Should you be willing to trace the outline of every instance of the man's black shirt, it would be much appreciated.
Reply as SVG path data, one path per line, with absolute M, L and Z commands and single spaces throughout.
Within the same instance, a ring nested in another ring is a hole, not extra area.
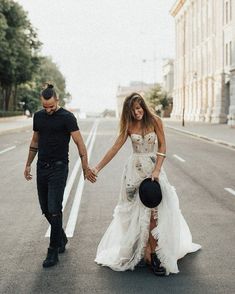
M 67 163 L 68 161 L 68 156 L 70 136 L 71 132 L 79 130 L 75 116 L 70 112 L 63 108 L 59 108 L 56 112 L 49 116 L 44 109 L 39 111 L 34 114 L 33 123 L 33 130 L 39 133 L 38 152 L 38 160 L 48 162 L 63 161 Z

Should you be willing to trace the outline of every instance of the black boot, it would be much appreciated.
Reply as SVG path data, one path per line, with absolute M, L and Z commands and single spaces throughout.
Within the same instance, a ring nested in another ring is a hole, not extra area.
M 161 266 L 161 263 L 156 254 L 157 253 L 151 253 L 151 267 L 153 271 L 154 274 L 160 276 L 164 276 L 166 274 L 166 270 L 165 268 Z
M 43 262 L 43 267 L 45 268 L 50 267 L 56 265 L 59 260 L 58 259 L 58 249 L 56 248 L 48 248 L 47 256 L 45 260 Z
M 58 251 L 60 253 L 64 253 L 66 248 L 65 248 L 68 241 L 67 237 L 63 229 L 62 230 L 62 235 L 61 244 Z
M 138 268 L 142 268 L 147 266 L 146 262 L 145 261 L 143 257 L 136 266 Z
M 67 237 L 62 227 L 61 238 L 61 240 L 60 245 L 58 249 L 58 253 L 64 253 L 66 248 L 65 247 L 68 241 Z M 52 217 L 49 213 L 45 213 L 45 216 L 51 226 L 52 223 Z M 61 216 L 62 218 L 62 214 L 61 212 Z M 52 246 L 54 245 L 56 244 L 52 244 Z

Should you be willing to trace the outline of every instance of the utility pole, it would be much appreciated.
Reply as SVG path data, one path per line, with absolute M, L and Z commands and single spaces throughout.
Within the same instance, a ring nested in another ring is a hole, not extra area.
M 183 101 L 182 117 L 182 125 L 184 128 L 185 124 L 184 116 L 185 112 L 185 75 L 186 77 L 185 70 L 185 56 L 186 46 L 185 42 L 186 42 L 185 32 L 186 28 L 185 29 L 186 23 L 185 25 L 186 21 L 185 19 L 186 15 L 184 15 L 183 30 L 183 96 L 182 103 Z

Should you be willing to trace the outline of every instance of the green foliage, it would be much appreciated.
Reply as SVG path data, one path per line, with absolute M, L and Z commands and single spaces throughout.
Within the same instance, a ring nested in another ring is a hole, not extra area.
M 45 85 L 45 83 L 49 82 L 53 84 L 56 92 L 59 97 L 60 101 L 60 105 L 65 104 L 63 99 L 70 95 L 64 91 L 66 87 L 65 80 L 58 67 L 49 57 L 39 57 L 39 66 L 36 73 L 35 73 L 32 81 L 24 84 L 19 87 L 18 92 L 18 97 L 20 101 L 25 103 L 25 106 L 31 113 L 36 111 L 40 106 L 40 94 Z
M 37 74 L 35 78 L 35 83 L 41 88 L 38 88 L 38 96 L 41 91 L 45 84 L 45 83 L 49 82 L 53 84 L 56 92 L 59 97 L 60 101 L 61 106 L 62 105 L 64 104 L 64 100 L 63 99 L 67 97 L 65 79 L 60 71 L 58 67 L 52 60 L 50 57 L 41 57 L 40 60 L 40 66 Z
M 0 117 L 5 117 L 18 116 L 23 115 L 23 111 L 4 111 L 0 110 Z
M 162 109 L 165 110 L 169 105 L 169 101 L 167 97 L 165 96 L 161 99 L 160 100 L 160 104 L 162 105 Z
M 13 98 L 12 106 L 15 110 L 16 104 L 17 86 L 31 79 L 38 63 L 37 51 L 40 47 L 40 43 L 37 39 L 37 36 L 28 19 L 26 13 L 19 4 L 11 0 L 0 0 L 0 25 L 1 23 L 0 32 L 1 47 L 0 56 L 0 84 L 2 91 L 3 98 L 2 99 L 3 108 L 8 110 L 11 96 Z
M 34 113 L 38 108 L 40 104 L 38 88 L 36 87 L 34 82 L 30 82 L 19 86 L 18 91 L 18 99 L 20 102 L 24 102 L 24 105 L 20 107 L 24 109 L 25 110 L 27 109 L 31 112 L 29 113 Z
M 155 112 L 159 115 L 161 114 L 161 110 L 165 110 L 168 107 L 169 103 L 166 92 L 163 90 L 160 84 L 156 84 L 156 86 L 149 91 L 146 96 L 146 98 L 151 107 L 155 110 Z
M 33 27 L 28 19 L 27 14 L 19 4 L 12 0 L 0 0 L 0 86 L 0 109 L 5 110 L 10 110 L 22 109 L 23 101 L 26 108 L 32 112 L 36 111 L 40 105 L 39 95 L 46 82 L 49 81 L 55 85 L 55 89 L 61 100 L 62 106 L 64 102 L 63 99 L 70 96 L 66 91 L 65 80 L 58 67 L 49 57 L 40 57 L 39 52 L 41 44 Z

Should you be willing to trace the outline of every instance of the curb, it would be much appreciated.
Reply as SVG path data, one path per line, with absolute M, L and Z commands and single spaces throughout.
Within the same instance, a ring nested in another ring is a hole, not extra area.
M 0 122 L 3 121 L 4 122 L 9 121 L 13 121 L 17 119 L 25 119 L 28 117 L 25 115 L 20 115 L 18 116 L 14 116 L 4 117 L 0 117 Z
M 180 128 L 173 127 L 166 124 L 165 125 L 167 128 L 172 129 L 179 132 L 183 133 L 208 141 L 228 147 L 235 149 L 235 144 L 234 144 L 224 141 L 212 138 L 210 138 L 200 134 L 188 131 L 180 129 Z
M 4 130 L 1 131 L 0 129 L 0 135 L 9 134 L 20 132 L 28 129 L 31 127 L 32 130 L 32 127 L 30 126 L 21 126 L 23 127 L 18 127 L 13 129 L 11 128 Z

